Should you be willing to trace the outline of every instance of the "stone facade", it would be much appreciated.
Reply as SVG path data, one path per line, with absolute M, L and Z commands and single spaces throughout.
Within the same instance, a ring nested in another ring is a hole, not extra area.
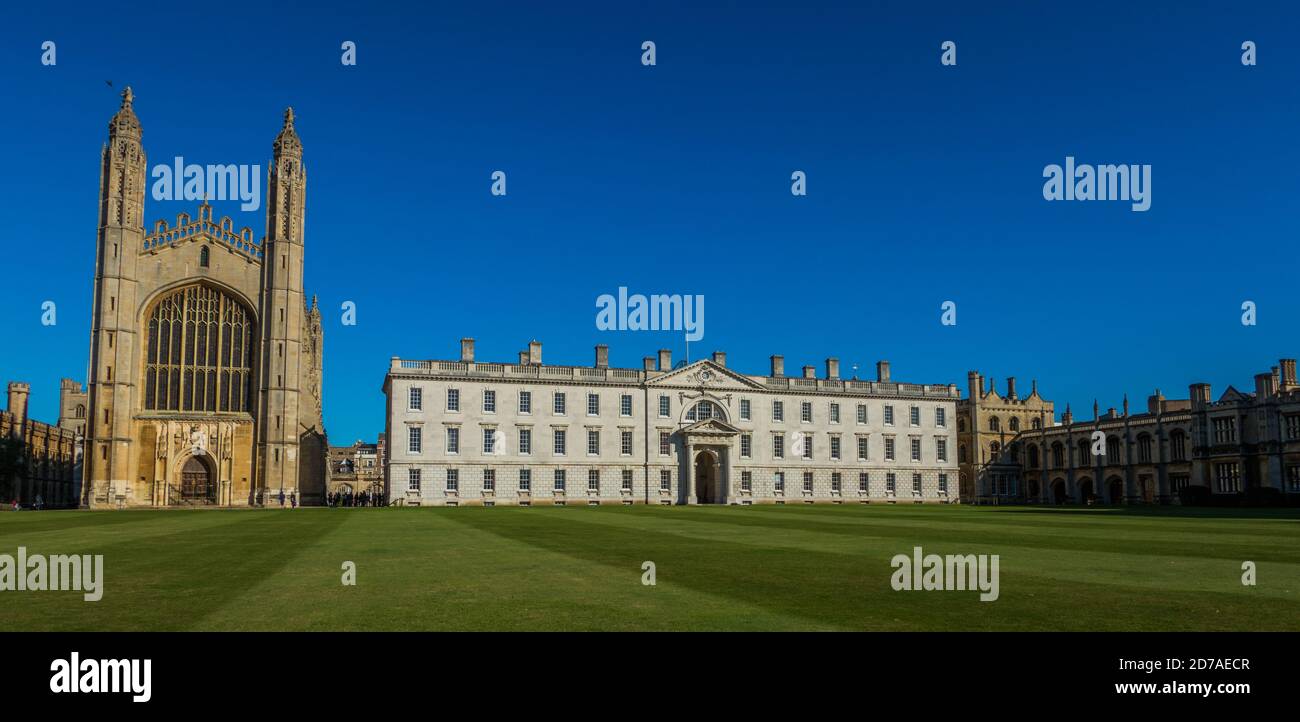
M 84 385 L 72 379 L 63 378 L 61 382 L 59 402 L 59 412 L 58 427 L 74 431 L 79 437 L 84 437 L 89 399 Z
M 353 445 L 344 447 L 329 447 L 329 478 L 327 490 L 330 494 L 350 492 L 356 494 L 364 492 L 383 495 L 384 486 L 383 461 L 385 457 L 385 436 L 381 432 L 377 443 L 368 443 L 358 440 Z
M 1242 392 L 1230 386 L 1213 402 L 1209 383 L 1191 383 L 1187 399 L 1166 399 L 1158 390 L 1148 398 L 1145 413 L 1131 413 L 1126 397 L 1120 410 L 1110 408 L 1103 414 L 1095 402 L 1091 421 L 1076 421 L 1068 406 L 1061 423 L 1021 431 L 988 466 L 988 475 L 1023 480 L 999 496 L 981 496 L 981 500 L 1045 503 L 1178 504 L 1180 489 L 1203 486 L 1208 494 L 1221 497 L 1239 496 L 1261 489 L 1272 489 L 1281 495 L 1300 495 L 1300 392 L 1294 359 L 1284 359 L 1269 372 L 1256 375 L 1254 393 Z
M 1006 395 L 998 394 L 993 378 L 989 378 L 986 389 L 984 377 L 976 370 L 968 373 L 968 394 L 958 404 L 958 454 L 961 496 L 968 504 L 1015 498 L 1020 475 L 1018 468 L 1005 469 L 1004 459 L 1013 463 L 1019 448 L 1011 442 L 1024 430 L 1032 430 L 1054 423 L 1054 403 L 1039 396 L 1036 381 L 1032 382 L 1030 395 L 1019 397 L 1015 377 L 1008 377 Z
M 598 346 L 593 367 L 542 365 L 540 343 L 533 341 L 514 364 L 475 362 L 473 339 L 463 339 L 460 360 L 392 360 L 383 387 L 387 399 L 386 434 L 390 444 L 385 480 L 390 503 L 431 505 L 560 504 L 944 503 L 958 501 L 954 436 L 958 387 L 892 382 L 887 361 L 879 364 L 877 381 L 841 380 L 837 360 L 828 358 L 823 378 L 806 365 L 800 377 L 786 377 L 783 358 L 773 355 L 770 375 L 744 375 L 729 369 L 723 353 L 673 369 L 669 350 L 645 359 L 641 369 L 609 368 L 607 347 Z
M 77 507 L 81 483 L 77 455 L 79 438 L 75 431 L 33 420 L 28 417 L 29 384 L 11 381 L 8 386 L 8 410 L 0 413 L 0 474 L 0 502 L 6 507 L 16 499 L 23 507 L 31 507 L 39 501 L 46 508 Z
M 61 382 L 59 401 L 59 418 L 57 424 L 60 428 L 71 430 L 75 435 L 75 447 L 74 474 L 79 498 L 82 480 L 84 476 L 84 458 L 85 432 L 88 414 L 89 398 L 85 386 L 76 380 L 64 378 Z
M 266 185 L 266 236 L 256 243 L 249 227 L 236 230 L 230 217 L 212 218 L 212 207 L 203 201 L 195 218 L 181 212 L 173 225 L 160 219 L 147 231 L 143 222 L 147 164 L 130 87 L 112 121 L 102 155 L 98 240 L 95 270 L 83 505 L 93 508 L 193 505 L 256 506 L 283 492 L 307 504 L 320 503 L 325 488 L 327 446 L 321 415 L 322 331 L 314 297 L 308 307 L 303 290 L 305 167 L 291 109 L 275 142 Z

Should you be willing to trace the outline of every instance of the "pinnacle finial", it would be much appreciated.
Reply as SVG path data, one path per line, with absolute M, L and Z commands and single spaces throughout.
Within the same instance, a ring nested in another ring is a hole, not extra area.
M 131 86 L 126 86 L 124 90 L 122 91 L 121 96 L 123 100 L 122 105 L 123 108 L 130 108 L 133 102 L 134 96 Z
M 291 106 L 285 109 L 284 118 L 284 127 L 292 130 L 294 123 L 294 112 Z

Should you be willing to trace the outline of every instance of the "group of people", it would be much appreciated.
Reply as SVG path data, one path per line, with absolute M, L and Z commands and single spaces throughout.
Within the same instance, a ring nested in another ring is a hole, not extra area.
M 33 503 L 29 508 L 38 511 L 44 509 L 44 502 L 42 494 L 37 494 Z M 15 497 L 9 506 L 12 511 L 18 511 L 24 509 L 18 498 Z
M 383 505 L 382 498 L 379 494 L 372 494 L 366 491 L 354 494 L 349 490 L 327 494 L 327 505 L 332 508 L 337 507 L 377 507 Z

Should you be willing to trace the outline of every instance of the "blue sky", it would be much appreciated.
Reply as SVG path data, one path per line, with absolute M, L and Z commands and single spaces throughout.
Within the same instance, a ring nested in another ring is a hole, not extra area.
M 634 292 L 705 295 L 705 339 L 690 346 L 693 359 L 719 348 L 741 372 L 765 373 L 769 354 L 783 353 L 789 370 L 836 355 L 847 375 L 887 357 L 897 380 L 964 383 L 967 370 L 1038 381 L 1044 395 L 1079 411 L 1142 400 L 1156 386 L 1173 398 L 1194 381 L 1251 388 L 1251 377 L 1297 349 L 1296 272 L 1300 11 L 1288 3 L 558 3 L 426 4 L 320 3 L 314 11 L 281 9 L 280 3 L 146 4 L 119 18 L 110 3 L 9 7 L 0 34 L 0 133 L 7 139 L 0 208 L 7 288 L 0 312 L 0 378 L 29 381 L 35 417 L 55 421 L 59 377 L 85 378 L 100 150 L 122 86 L 132 84 L 151 165 L 181 155 L 191 162 L 267 164 L 284 106 L 294 106 L 309 173 L 306 284 L 325 310 L 325 413 L 332 444 L 373 437 L 383 428 L 382 380 L 390 357 L 451 358 L 461 336 L 475 336 L 480 360 L 511 360 L 530 338 L 542 339 L 547 363 L 591 364 L 593 344 L 609 343 L 613 365 L 634 366 L 661 346 L 685 353 L 681 333 L 597 331 L 594 299 L 626 285 Z M 1042 168 L 1069 155 L 1081 162 L 1151 164 L 1153 206 L 1137 214 L 1125 203 L 1045 202 Z M 242 215 L 234 202 L 213 204 L 262 236 L 265 209 Z M 147 201 L 146 219 L 173 218 L 194 203 Z M 958 66 L 940 66 L 940 43 L 956 41 Z M 1258 46 L 1258 66 L 1243 67 L 1240 46 L 1248 39 Z M 808 173 L 808 196 L 790 195 L 792 171 Z M 508 196 L 488 193 L 494 170 L 508 173 Z M 957 326 L 940 325 L 940 303 L 957 302 Z M 39 64 L 44 40 L 57 42 L 57 66 Z M 356 67 L 339 63 L 344 40 L 358 43 Z M 40 325 L 43 301 L 57 302 L 58 325 Z M 1242 301 L 1258 304 L 1258 325 L 1240 324 Z M 341 326 L 341 303 L 357 303 L 357 326 Z M 639 63 L 644 40 L 657 43 L 657 66 Z

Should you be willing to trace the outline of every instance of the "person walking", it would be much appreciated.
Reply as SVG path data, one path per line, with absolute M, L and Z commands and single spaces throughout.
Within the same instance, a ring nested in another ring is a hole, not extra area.
M 282 487 L 278 494 L 279 504 L 282 509 L 285 504 L 285 493 Z
M 297 494 L 296 490 L 291 493 L 290 497 L 291 505 L 291 509 L 296 509 L 297 503 Z

